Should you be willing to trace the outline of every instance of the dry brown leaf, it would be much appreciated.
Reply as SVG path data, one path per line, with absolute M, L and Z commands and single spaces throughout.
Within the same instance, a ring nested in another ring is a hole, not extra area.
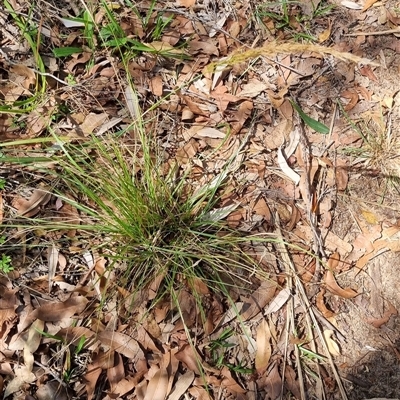
M 176 383 L 173 389 L 168 397 L 168 400 L 178 400 L 186 393 L 188 389 L 192 384 L 194 380 L 195 374 L 191 371 L 187 371 L 186 373 L 182 375 L 177 377 Z
M 95 390 L 97 386 L 97 381 L 102 371 L 102 368 L 98 367 L 91 368 L 91 365 L 88 365 L 88 371 L 85 373 L 84 378 L 85 386 L 88 400 L 92 400 Z
M 366 0 L 363 7 L 361 11 L 363 12 L 369 9 L 372 5 L 378 1 L 379 0 Z
M 182 96 L 182 98 L 191 111 L 196 115 L 202 115 L 208 117 L 210 113 L 205 110 L 202 109 L 200 104 L 199 104 L 194 101 L 188 96 Z
M 264 314 L 266 315 L 279 311 L 288 300 L 291 296 L 291 291 L 287 288 L 285 288 L 280 291 L 270 303 L 268 307 L 265 311 Z
M 184 147 L 178 149 L 176 153 L 176 157 L 177 161 L 183 164 L 185 164 L 191 160 L 196 154 L 199 148 L 198 144 L 195 139 L 190 139 L 190 141 L 183 146 Z
M 150 83 L 149 87 L 152 93 L 157 96 L 162 96 L 163 92 L 163 84 L 162 77 L 158 75 L 151 79 L 149 83 Z
M 41 342 L 42 335 L 41 333 L 44 328 L 44 322 L 40 320 L 35 320 L 27 332 L 23 335 L 24 344 L 23 355 L 24 359 L 24 363 L 28 370 L 32 372 L 34 362 L 34 358 L 33 354 L 38 348 Z
M 226 137 L 226 134 L 217 129 L 209 127 L 205 127 L 197 131 L 195 136 L 198 137 L 206 137 L 214 139 L 222 139 Z
M 232 122 L 232 133 L 235 134 L 239 133 L 247 119 L 249 118 L 253 109 L 253 102 L 251 101 L 245 101 L 241 103 L 237 112 L 235 115 L 235 121 L 238 121 L 236 122 Z
M 29 89 L 30 85 L 34 85 L 36 82 L 36 76 L 34 71 L 30 68 L 24 65 L 20 64 L 15 64 L 10 67 L 11 72 L 24 77 L 26 78 L 24 82 L 22 84 L 24 88 Z
M 119 394 L 119 398 L 120 398 L 126 394 L 134 389 L 138 383 L 138 378 L 135 374 L 135 376 L 129 376 L 129 374 L 126 378 L 122 379 L 116 384 L 114 388 L 114 392 Z
M 183 289 L 179 291 L 178 298 L 178 304 L 180 304 L 181 311 L 181 315 L 186 326 L 191 327 L 196 321 L 196 316 L 198 312 L 196 300 L 192 294 L 187 290 Z
M 332 271 L 328 270 L 326 271 L 325 280 L 326 288 L 332 293 L 341 297 L 349 299 L 355 297 L 359 294 L 357 292 L 350 288 L 348 288 L 344 289 L 339 286 L 336 281 Z
M 292 394 L 295 399 L 301 399 L 301 394 L 300 387 L 298 379 L 296 379 L 296 373 L 293 368 L 289 365 L 286 365 L 285 370 L 285 381 L 284 383 L 287 388 Z
M 339 356 L 340 354 L 340 350 L 338 345 L 332 338 L 333 334 L 334 336 L 334 332 L 335 331 L 326 329 L 323 332 L 324 337 L 329 351 L 332 356 Z
M 210 96 L 214 98 L 217 104 L 218 109 L 222 112 L 224 112 L 227 108 L 230 102 L 236 102 L 240 99 L 238 97 L 228 93 L 228 89 L 225 85 L 221 85 L 217 87 L 210 93 Z
M 257 329 L 256 340 L 257 345 L 257 349 L 255 359 L 255 366 L 258 373 L 261 374 L 267 369 L 271 355 L 272 351 L 271 345 L 270 343 L 271 335 L 268 323 L 265 319 L 263 319 Z
M 136 340 L 125 334 L 118 332 L 110 331 L 106 330 L 101 332 L 97 336 L 101 343 L 111 348 L 112 350 L 117 352 L 132 360 L 136 359 L 139 355 L 143 354 L 142 350 Z
M 259 313 L 263 311 L 265 307 L 273 298 L 276 290 L 277 284 L 272 279 L 263 281 L 259 287 L 245 302 L 241 313 L 241 317 L 244 321 L 248 320 L 252 318 Z
M 13 328 L 17 315 L 15 311 L 19 304 L 18 300 L 16 295 L 17 289 L 11 289 L 11 288 L 1 284 L 0 289 L 0 340 L 6 337 L 11 329 Z
M 334 313 L 331 311 L 326 307 L 324 297 L 325 291 L 322 287 L 316 297 L 316 305 L 318 309 L 326 319 L 330 318 L 334 316 Z
M 191 387 L 188 392 L 189 392 L 191 396 L 192 396 L 197 400 L 211 400 L 212 398 L 208 390 L 200 386 L 193 386 L 195 387 Z
M 388 301 L 389 306 L 381 318 L 369 318 L 365 321 L 370 324 L 376 328 L 380 328 L 380 327 L 388 322 L 392 315 L 397 315 L 398 313 L 397 309 L 389 302 Z
M 84 136 L 88 136 L 93 133 L 95 129 L 101 126 L 108 118 L 108 114 L 106 113 L 97 114 L 91 112 L 86 116 L 84 121 L 79 127 L 82 132 Z
M 237 93 L 240 98 L 247 97 L 253 98 L 257 96 L 269 87 L 264 83 L 256 79 L 250 79 L 248 83 L 243 85 L 242 88 L 241 92 Z
M 322 43 L 329 39 L 329 38 L 331 34 L 332 25 L 333 24 L 329 23 L 329 27 L 325 30 L 319 34 L 318 39 L 319 43 Z
M 280 396 L 282 388 L 282 381 L 281 377 L 279 373 L 279 365 L 276 361 L 272 369 L 264 374 L 264 375 L 258 382 L 259 386 L 263 388 L 268 394 L 268 399 L 275 400 Z
M 36 379 L 35 374 L 30 371 L 26 366 L 20 366 L 15 368 L 14 372 L 15 376 L 12 380 L 8 382 L 6 389 L 3 395 L 3 399 L 6 399 L 10 395 L 20 390 L 24 384 L 28 383 L 29 384 L 33 383 Z
M 256 202 L 253 208 L 253 212 L 258 215 L 262 215 L 265 219 L 267 221 L 271 221 L 272 219 L 272 215 L 269 207 L 263 197 L 260 197 Z
M 88 52 L 84 52 L 84 53 L 75 54 L 71 55 L 71 59 L 66 65 L 68 72 L 73 73 L 73 69 L 74 69 L 76 65 L 83 64 L 84 64 L 92 58 L 92 53 Z
M 178 4 L 184 7 L 189 8 L 193 7 L 195 5 L 196 1 L 197 0 L 177 0 Z
M 48 400 L 52 399 L 63 400 L 70 400 L 70 395 L 67 390 L 67 387 L 62 385 L 58 382 L 54 380 L 46 382 L 44 385 L 40 385 L 38 389 L 35 394 L 36 398 L 39 400 Z
M 190 54 L 194 54 L 203 53 L 203 54 L 219 56 L 219 51 L 217 47 L 213 43 L 209 41 L 199 40 L 193 40 L 189 42 L 189 50 Z
M 163 400 L 167 397 L 168 379 L 168 374 L 166 369 L 159 369 L 150 380 L 147 387 L 146 394 L 143 400 Z
M 346 89 L 348 90 L 344 90 L 341 94 L 342 97 L 346 99 L 349 99 L 349 102 L 345 105 L 344 109 L 345 111 L 349 111 L 353 109 L 357 104 L 359 99 L 358 94 L 354 89 Z
M 196 351 L 189 344 L 185 344 L 176 354 L 172 355 L 177 359 L 182 362 L 186 365 L 188 369 L 199 375 L 200 373 L 199 364 L 200 358 Z
M 370 79 L 375 82 L 378 82 L 378 80 L 376 76 L 369 65 L 366 65 L 361 68 L 360 67 L 360 71 L 361 75 L 368 77 Z
M 81 296 L 74 296 L 76 297 L 71 297 L 65 301 L 56 303 L 54 301 L 43 305 L 34 310 L 31 314 L 31 318 L 51 322 L 59 321 L 66 318 L 72 317 L 73 315 L 82 313 L 86 306 L 88 301 L 85 297 Z
M 221 375 L 224 377 L 221 382 L 221 385 L 227 389 L 230 392 L 234 394 L 239 393 L 246 393 L 246 389 L 245 391 L 236 381 L 232 375 L 231 371 L 226 367 L 223 367 L 221 371 Z
M 49 201 L 51 197 L 51 193 L 47 191 L 40 189 L 35 189 L 32 194 L 28 200 L 21 196 L 17 196 L 13 201 L 13 205 L 17 210 L 18 215 L 27 217 L 31 217 L 35 215 L 39 212 L 39 207 L 42 205 L 46 205 Z
M 125 377 L 125 369 L 123 363 L 122 357 L 120 354 L 116 353 L 114 355 L 114 365 L 110 368 L 107 369 L 107 379 L 110 385 L 110 389 L 112 393 L 120 396 L 121 394 L 116 392 L 115 388 L 116 388 L 117 384 Z

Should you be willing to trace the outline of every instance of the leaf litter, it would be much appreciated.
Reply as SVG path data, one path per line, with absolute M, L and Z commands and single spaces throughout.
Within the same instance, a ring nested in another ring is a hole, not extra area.
M 124 68 L 118 54 L 107 48 L 106 57 L 92 57 L 97 49 L 74 54 L 62 62 L 55 60 L 50 75 L 44 75 L 27 59 L 27 65 L 10 61 L 22 56 L 18 30 L 13 23 L 1 28 L 10 51 L 1 61 L 6 78 L 2 92 L 5 107 L 20 107 L 11 119 L 1 119 L 3 136 L 12 146 L 13 139 L 34 138 L 55 133 L 67 142 L 105 135 L 104 124 L 116 134 L 157 103 L 161 111 L 155 132 L 166 152 L 168 169 L 176 160 L 181 176 L 189 176 L 189 183 L 196 191 L 219 175 L 218 170 L 235 150 L 244 145 L 219 209 L 209 212 L 244 232 L 273 232 L 287 244 L 285 252 L 280 246 L 246 249 L 270 272 L 270 279 L 251 282 L 251 293 L 231 289 L 230 297 L 235 303 L 227 304 L 199 281 L 196 286 L 206 302 L 207 325 L 200 326 L 201 317 L 191 292 L 179 292 L 182 315 L 163 302 L 148 310 L 148 299 L 156 296 L 160 283 L 157 279 L 150 288 L 135 296 L 135 304 L 130 303 L 131 292 L 121 288 L 109 299 L 105 294 L 116 278 L 96 252 L 97 243 L 80 243 L 84 220 L 76 208 L 62 199 L 76 198 L 76 193 L 63 192 L 61 196 L 40 183 L 49 179 L 36 176 L 24 165 L 26 176 L 7 170 L 7 181 L 17 177 L 18 188 L 3 190 L 5 250 L 14 255 L 15 270 L 0 279 L 3 397 L 66 398 L 71 390 L 76 398 L 180 399 L 183 395 L 191 398 L 277 398 L 290 392 L 296 398 L 304 397 L 304 385 L 309 379 L 312 383 L 307 389 L 328 398 L 348 398 L 333 363 L 317 362 L 319 352 L 339 363 L 343 360 L 337 318 L 348 303 L 361 305 L 367 300 L 355 281 L 348 286 L 342 274 L 361 274 L 382 252 L 399 251 L 398 222 L 390 214 L 378 218 L 348 207 L 356 228 L 343 229 L 338 211 L 345 196 L 358 193 L 372 171 L 357 169 L 357 159 L 349 152 L 365 151 L 365 137 L 355 127 L 365 110 L 381 104 L 382 117 L 399 118 L 393 111 L 394 93 L 379 91 L 377 84 L 382 75 L 370 46 L 375 44 L 362 37 L 352 42 L 332 28 L 331 20 L 318 37 L 321 43 L 332 37 L 333 47 L 286 41 L 288 33 L 277 25 L 271 12 L 260 19 L 262 28 L 253 47 L 254 36 L 249 39 L 247 24 L 250 8 L 244 4 L 232 9 L 224 2 L 217 17 L 193 1 L 178 1 L 163 18 L 156 9 L 147 14 L 145 7 L 131 19 L 128 16 L 133 12 L 125 6 L 115 6 L 127 39 L 142 40 L 142 52 L 128 59 L 126 67 L 138 93 L 120 87 Z M 372 0 L 362 5 L 342 1 L 343 6 L 353 10 L 351 15 L 361 32 L 378 21 L 391 27 L 399 23 L 389 11 L 385 21 Z M 65 46 L 86 46 L 82 22 L 68 23 L 54 7 L 63 26 L 51 25 L 53 43 L 60 43 L 60 30 L 66 34 Z M 47 255 L 28 249 L 29 263 L 17 261 L 16 238 L 53 243 L 66 235 L 69 245 L 54 248 Z M 32 95 L 39 78 L 45 76 L 49 87 L 57 93 L 21 114 L 22 108 L 16 102 Z M 379 315 L 365 317 L 365 321 L 377 330 L 389 324 L 397 315 L 398 302 L 395 304 L 386 299 Z M 77 227 L 52 233 L 40 231 L 40 219 L 51 216 Z M 38 219 L 32 236 L 17 235 L 12 222 L 22 218 Z M 49 148 L 29 141 L 17 152 L 46 159 Z M 222 359 L 214 366 L 204 349 L 219 342 Z M 157 40 L 152 29 L 165 18 L 173 16 Z M 307 323 L 307 306 L 320 311 L 322 318 Z M 227 325 L 234 330 L 232 342 L 220 340 Z M 285 42 L 267 40 L 266 26 Z M 106 17 L 100 6 L 94 16 L 98 24 Z M 293 270 L 287 271 L 286 251 L 292 255 Z M 299 10 L 296 6 L 288 8 L 292 23 Z M 322 328 L 320 337 L 309 330 L 312 324 Z M 81 256 L 85 250 L 94 261 L 90 266 Z M 175 46 L 191 36 L 185 51 Z M 398 47 L 382 42 L 382 48 L 398 52 Z M 301 277 L 291 288 L 289 278 L 292 275 Z M 378 203 L 370 188 L 367 200 Z M 71 17 L 80 14 L 72 7 L 67 10 Z M 350 32 L 346 24 L 338 22 L 343 32 Z M 354 67 L 346 61 L 366 64 Z M 60 76 L 65 85 L 51 78 Z M 247 43 L 252 48 L 244 48 L 239 43 Z

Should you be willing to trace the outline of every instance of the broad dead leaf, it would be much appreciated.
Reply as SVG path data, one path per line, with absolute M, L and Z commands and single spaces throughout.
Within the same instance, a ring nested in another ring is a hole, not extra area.
M 211 400 L 212 398 L 208 390 L 200 386 L 192 386 L 188 391 L 192 397 L 193 396 L 196 400 Z
M 189 50 L 190 54 L 194 54 L 201 53 L 209 55 L 212 55 L 219 56 L 219 52 L 218 47 L 213 44 L 212 42 L 208 41 L 201 40 L 201 41 L 197 40 L 193 40 L 189 42 Z
M 137 341 L 129 336 L 123 333 L 105 330 L 101 332 L 97 336 L 101 343 L 107 346 L 113 350 L 121 354 L 130 359 L 135 359 L 143 353 Z
M 177 0 L 177 3 L 182 6 L 188 8 L 193 7 L 195 5 L 196 1 L 197 0 Z
M 281 309 L 291 296 L 291 291 L 287 288 L 285 288 L 280 291 L 270 303 L 268 307 L 265 312 L 265 316 L 266 315 L 276 312 Z
M 246 321 L 250 319 L 259 313 L 263 311 L 266 305 L 273 299 L 276 289 L 277 285 L 275 281 L 270 280 L 266 280 L 261 283 L 259 288 L 247 299 L 243 306 L 241 314 L 241 318 Z
M 193 372 L 191 371 L 187 371 L 186 373 L 182 375 L 177 377 L 176 383 L 168 397 L 168 400 L 178 400 L 186 393 L 188 389 L 192 384 L 195 376 Z
M 325 280 L 326 288 L 332 293 L 341 297 L 349 299 L 355 297 L 359 294 L 357 292 L 350 288 L 348 288 L 344 289 L 339 286 L 336 281 L 332 271 L 328 270 L 327 272 L 326 270 Z
M 188 143 L 185 144 L 182 148 L 178 149 L 176 155 L 176 159 L 183 164 L 185 164 L 195 156 L 198 150 L 198 144 L 195 139 L 191 139 Z
M 329 39 L 331 34 L 332 24 L 330 23 L 328 28 L 321 33 L 319 34 L 318 39 L 319 43 L 322 43 Z
M 88 400 L 92 400 L 97 385 L 97 381 L 99 377 L 102 372 L 102 368 L 98 367 L 95 367 L 91 368 L 91 365 L 88 365 L 88 370 L 84 376 L 85 386 Z
M 343 0 L 342 2 L 341 0 L 341 5 L 342 5 L 347 8 L 354 10 L 362 10 L 363 6 L 360 4 L 353 1 L 347 0 Z
M 46 205 L 49 201 L 51 197 L 51 193 L 47 191 L 40 189 L 35 189 L 32 194 L 28 200 L 21 196 L 17 196 L 13 201 L 13 205 L 17 210 L 18 215 L 27 217 L 27 218 L 31 217 L 35 215 L 39 212 L 39 207 L 42 205 Z
M 39 400 L 48 400 L 52 399 L 63 400 L 69 400 L 70 397 L 66 386 L 61 385 L 58 381 L 53 380 L 49 381 L 42 385 L 40 385 L 35 394 L 36 398 Z
M 376 76 L 371 68 L 372 67 L 368 65 L 364 65 L 366 66 L 361 67 L 359 71 L 360 71 L 361 75 L 368 77 L 370 79 L 375 82 L 378 82 L 378 80 Z
M 316 297 L 316 305 L 319 310 L 323 315 L 326 318 L 331 318 L 335 314 L 326 307 L 324 297 L 325 291 L 322 287 Z
M 232 133 L 235 134 L 239 133 L 247 119 L 249 118 L 253 109 L 253 102 L 251 101 L 245 101 L 241 103 L 237 112 L 235 115 L 235 121 L 238 121 L 236 122 L 232 122 Z
M 29 89 L 30 85 L 34 85 L 36 82 L 36 76 L 34 71 L 30 68 L 25 65 L 21 64 L 15 64 L 10 67 L 11 72 L 12 72 L 21 76 L 25 77 L 27 79 L 21 84 L 27 89 Z
M 23 335 L 24 345 L 23 355 L 24 357 L 24 363 L 28 370 L 32 372 L 34 361 L 34 357 L 33 355 L 40 345 L 42 336 L 41 332 L 43 331 L 44 327 L 44 322 L 40 320 L 36 320 L 31 326 L 26 334 Z
M 326 330 L 323 331 L 323 334 L 329 351 L 331 355 L 335 356 L 339 356 L 340 354 L 340 350 L 338 345 L 333 339 L 334 332 L 335 331 L 326 329 Z
M 256 79 L 251 79 L 247 84 L 243 85 L 242 90 L 239 94 L 240 97 L 248 97 L 253 98 L 257 96 L 269 87 L 264 83 Z
M 208 127 L 206 127 L 201 129 L 196 132 L 196 137 L 206 137 L 214 139 L 222 139 L 226 137 L 226 134 L 214 128 Z
M 66 318 L 72 317 L 73 315 L 82 313 L 86 306 L 88 301 L 85 297 L 81 296 L 74 296 L 76 297 L 71 297 L 65 301 L 56 303 L 52 302 L 46 304 L 39 307 L 32 312 L 31 318 L 51 322 L 59 321 Z
M 381 318 L 369 318 L 365 321 L 376 328 L 380 328 L 383 325 L 387 323 L 392 316 L 393 315 L 397 315 L 398 313 L 397 309 L 390 303 L 388 301 L 389 305 L 389 306 Z
M 218 109 L 222 112 L 226 110 L 230 102 L 236 102 L 240 99 L 239 98 L 229 93 L 228 92 L 228 88 L 225 86 L 221 85 L 217 87 L 211 92 L 210 96 L 214 98 L 217 104 Z
M 267 399 L 276 400 L 280 396 L 282 388 L 282 379 L 279 373 L 279 366 L 277 361 L 275 363 L 271 370 L 265 373 L 263 377 L 258 381 L 260 387 L 262 387 L 268 394 Z
M 147 387 L 146 394 L 143 400 L 163 400 L 167 397 L 168 379 L 168 374 L 166 369 L 159 369 L 155 374 L 150 380 Z
M 345 111 L 349 111 L 353 109 L 357 104 L 359 99 L 358 93 L 353 89 L 346 89 L 348 90 L 344 90 L 341 94 L 342 97 L 349 100 L 345 106 L 344 109 Z
M 256 341 L 257 345 L 257 349 L 255 359 L 255 366 L 258 373 L 262 373 L 268 366 L 272 351 L 271 345 L 270 343 L 271 335 L 268 323 L 265 319 L 263 319 L 257 329 Z
M 106 122 L 108 118 L 108 114 L 106 113 L 97 114 L 95 113 L 89 113 L 86 117 L 84 121 L 79 127 L 82 132 L 84 136 L 88 136 L 93 133 L 96 129 Z
M 367 10 L 374 4 L 379 0 L 366 0 L 362 9 L 362 13 L 363 12 Z
M 300 386 L 298 379 L 296 379 L 296 373 L 293 368 L 289 365 L 286 365 L 285 370 L 285 380 L 284 384 L 289 390 L 291 392 L 295 399 L 301 399 L 301 395 Z
M 2 397 L 5 399 L 10 395 L 20 390 L 24 384 L 28 383 L 29 384 L 33 383 L 36 379 L 35 374 L 30 371 L 26 366 L 18 366 L 14 371 L 15 376 L 7 385 L 6 389 Z
M 174 355 L 175 358 L 182 362 L 186 365 L 188 369 L 196 373 L 196 374 L 200 374 L 199 363 L 200 358 L 199 356 L 190 345 L 186 344 Z
M 162 96 L 163 92 L 163 84 L 162 77 L 158 75 L 157 75 L 150 80 L 150 84 L 149 86 L 152 93 L 157 96 Z
M 116 353 L 114 355 L 114 365 L 110 368 L 107 369 L 107 379 L 110 385 L 110 390 L 115 394 L 122 395 L 119 393 L 117 393 L 115 389 L 117 385 L 125 376 L 125 369 L 123 363 L 122 357 L 120 354 Z
M 224 377 L 221 382 L 221 385 L 224 387 L 230 392 L 234 394 L 239 393 L 246 393 L 246 389 L 245 391 L 236 381 L 232 375 L 231 371 L 226 367 L 222 367 L 221 373 Z

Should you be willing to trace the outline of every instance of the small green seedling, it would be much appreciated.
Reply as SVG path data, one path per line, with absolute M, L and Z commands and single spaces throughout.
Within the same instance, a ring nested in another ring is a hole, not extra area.
M 76 346 L 72 346 L 66 343 L 65 339 L 59 336 L 48 333 L 41 330 L 37 329 L 38 332 L 45 337 L 53 339 L 61 343 L 63 347 L 63 378 L 64 382 L 69 382 L 74 375 L 75 369 L 76 369 L 73 365 L 73 361 L 82 351 L 86 342 L 86 337 L 83 335 L 79 340 Z
M 218 339 L 212 340 L 208 346 L 208 349 L 210 353 L 213 365 L 217 368 L 227 367 L 230 370 L 237 373 L 248 374 L 253 373 L 253 370 L 245 367 L 241 362 L 237 365 L 227 362 L 225 357 L 227 349 L 231 348 L 236 345 L 228 342 L 228 339 L 233 336 L 234 330 L 230 328 L 226 328 L 222 333 Z
M 3 253 L 1 258 L 0 261 L 0 272 L 6 273 L 6 274 L 10 272 L 14 269 L 11 264 L 12 261 L 10 256 L 6 255 Z

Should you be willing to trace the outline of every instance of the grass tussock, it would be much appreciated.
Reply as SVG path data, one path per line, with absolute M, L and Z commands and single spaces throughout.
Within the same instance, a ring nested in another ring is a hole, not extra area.
M 109 268 L 116 273 L 118 285 L 133 293 L 141 291 L 154 282 L 161 282 L 156 300 L 167 295 L 171 300 L 178 299 L 179 290 L 186 287 L 200 300 L 201 295 L 198 291 L 199 280 L 205 283 L 211 292 L 229 296 L 231 287 L 248 287 L 249 276 L 268 277 L 268 272 L 261 270 L 256 259 L 245 251 L 254 243 L 273 241 L 273 236 L 244 234 L 229 228 L 224 219 L 237 205 L 218 208 L 218 202 L 229 175 L 230 159 L 220 174 L 208 183 L 193 190 L 186 174 L 179 173 L 178 169 L 172 168 L 166 173 L 162 155 L 156 148 L 141 123 L 135 139 L 116 138 L 111 135 L 100 139 L 93 137 L 90 144 L 70 145 L 60 144 L 63 153 L 59 160 L 62 172 L 59 176 L 64 186 L 58 196 L 78 209 L 85 220 L 84 224 L 76 228 L 96 235 L 99 252 L 109 260 Z

